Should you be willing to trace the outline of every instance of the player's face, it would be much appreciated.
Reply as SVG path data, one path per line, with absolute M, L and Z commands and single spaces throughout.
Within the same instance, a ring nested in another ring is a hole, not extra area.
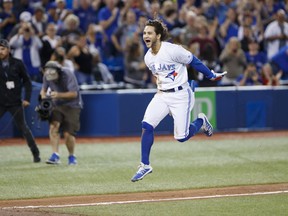
M 9 49 L 5 47 L 1 46 L 0 47 L 0 59 L 3 60 L 7 59 L 9 55 Z
M 143 33 L 143 39 L 147 47 L 147 48 L 151 48 L 153 45 L 154 47 L 156 43 L 157 43 L 159 38 L 156 34 L 155 30 L 153 26 L 145 26 Z

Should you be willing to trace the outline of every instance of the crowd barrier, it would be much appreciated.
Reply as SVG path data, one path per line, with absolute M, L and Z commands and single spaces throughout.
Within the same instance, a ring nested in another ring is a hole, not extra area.
M 196 97 L 194 108 L 192 112 L 192 120 L 196 117 L 199 112 L 204 112 L 208 116 L 216 131 L 278 130 L 288 129 L 288 86 L 269 87 L 265 86 L 254 86 L 252 87 L 219 87 L 197 88 L 195 93 Z M 84 103 L 84 107 L 81 116 L 81 129 L 77 136 L 82 137 L 106 137 L 129 136 L 141 136 L 141 122 L 146 108 L 156 91 L 156 89 L 130 89 L 111 90 L 107 89 L 105 90 L 91 90 L 81 91 Z M 34 86 L 31 101 L 31 106 L 25 109 L 25 115 L 27 123 L 31 129 L 35 137 L 48 137 L 48 123 L 38 120 L 37 114 L 34 110 L 38 103 L 38 96 L 41 88 Z M 20 137 L 19 131 L 12 122 L 10 114 L 6 113 L 0 120 L 0 137 L 4 138 L 9 137 Z M 160 134 L 173 134 L 173 121 L 172 117 L 168 115 L 159 125 L 154 132 Z

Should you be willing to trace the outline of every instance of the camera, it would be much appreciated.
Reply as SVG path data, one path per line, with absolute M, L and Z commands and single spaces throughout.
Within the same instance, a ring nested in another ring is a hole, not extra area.
M 44 121 L 49 119 L 50 116 L 53 108 L 53 103 L 51 98 L 44 98 L 46 99 L 41 99 L 38 106 L 36 106 L 35 110 L 38 114 L 39 118 Z
M 25 28 L 24 31 L 28 33 L 30 32 L 30 29 L 29 28 Z

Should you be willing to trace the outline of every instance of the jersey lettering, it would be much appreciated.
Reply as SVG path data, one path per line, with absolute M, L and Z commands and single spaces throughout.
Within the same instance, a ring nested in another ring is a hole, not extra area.
M 150 65 L 150 70 L 151 68 L 152 73 L 161 72 L 175 70 L 175 64 L 169 64 L 171 65 L 165 64 L 159 64 L 155 63 L 155 64 Z

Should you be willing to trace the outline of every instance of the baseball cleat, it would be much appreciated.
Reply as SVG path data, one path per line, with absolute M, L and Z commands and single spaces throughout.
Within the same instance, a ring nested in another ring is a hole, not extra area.
M 146 165 L 141 162 L 139 166 L 138 165 L 138 170 L 134 176 L 132 177 L 131 181 L 134 182 L 141 180 L 147 175 L 151 173 L 152 173 L 153 168 L 149 165 Z
M 60 162 L 60 158 L 58 154 L 57 153 L 53 153 L 50 158 L 45 162 L 48 164 L 59 164 Z
M 200 117 L 203 121 L 203 123 L 202 127 L 203 131 L 206 135 L 207 136 L 212 136 L 213 134 L 213 127 L 209 121 L 208 120 L 207 116 L 203 113 L 199 113 L 198 116 L 199 119 Z
M 68 158 L 68 165 L 77 165 L 77 161 L 75 156 L 74 155 L 70 155 Z

